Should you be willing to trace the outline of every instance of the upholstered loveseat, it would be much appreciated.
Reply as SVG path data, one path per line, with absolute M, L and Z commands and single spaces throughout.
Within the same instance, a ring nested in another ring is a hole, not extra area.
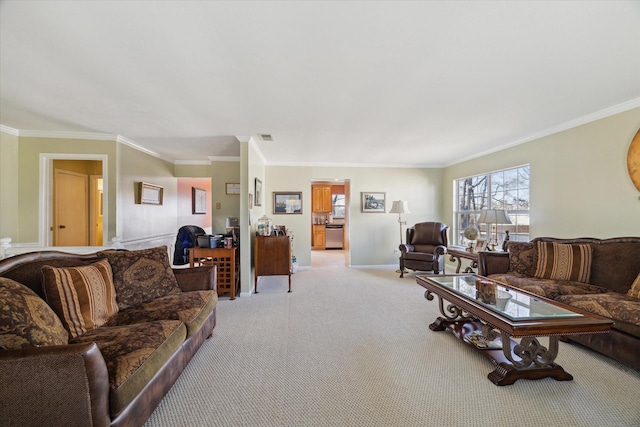
M 603 239 L 586 238 L 572 239 L 545 238 L 535 238 L 530 242 L 507 242 L 507 253 L 493 252 L 479 252 L 479 274 L 486 276 L 544 297 L 612 319 L 614 323 L 610 333 L 581 335 L 574 335 L 567 338 L 622 362 L 636 369 L 640 369 L 640 237 Z
M 87 255 L 79 255 L 52 251 L 28 253 L 0 261 L 0 424 L 4 426 L 140 426 L 147 419 L 205 340 L 211 335 L 216 322 L 216 267 L 174 270 L 170 267 L 166 246 L 136 251 L 110 250 Z

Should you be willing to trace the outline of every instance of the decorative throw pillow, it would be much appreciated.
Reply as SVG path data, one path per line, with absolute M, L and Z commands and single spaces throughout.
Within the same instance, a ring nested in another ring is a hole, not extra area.
M 124 250 L 111 250 L 98 252 L 98 255 L 107 257 L 112 267 L 118 305 L 122 309 L 170 294 L 181 292 L 170 264 L 166 245 L 154 248 L 130 251 Z
M 640 272 L 638 275 L 631 286 L 627 294 L 629 297 L 638 298 L 640 299 Z
M 113 315 L 118 312 L 118 308 L 110 263 L 105 259 L 86 266 L 58 268 L 47 266 L 42 266 L 44 292 L 48 302 L 64 323 L 72 338 L 76 337 L 101 326 Z
M 531 242 L 523 242 L 509 241 L 507 244 L 507 250 L 509 254 L 509 270 L 524 276 L 532 276 L 535 263 L 536 252 L 535 245 Z
M 68 334 L 58 317 L 47 303 L 34 292 L 26 286 L 7 278 L 0 278 L 0 349 L 16 349 L 55 345 L 64 345 L 68 343 Z
M 584 283 L 588 283 L 591 271 L 592 249 L 590 245 L 584 244 L 566 244 L 536 241 L 537 257 L 537 264 L 534 277 L 542 279 L 563 280 L 575 281 Z

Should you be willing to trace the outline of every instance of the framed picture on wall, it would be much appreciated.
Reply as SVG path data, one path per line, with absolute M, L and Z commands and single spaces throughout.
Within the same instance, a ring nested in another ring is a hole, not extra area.
M 163 205 L 163 187 L 143 182 L 139 182 L 138 187 L 138 193 L 137 202 L 140 204 L 146 204 Z
M 240 184 L 238 183 L 226 183 L 226 194 L 229 195 L 239 195 L 240 193 Z
M 192 214 L 206 214 L 206 190 L 194 187 L 192 187 Z
M 386 193 L 382 192 L 361 192 L 361 211 L 364 213 L 385 213 Z
M 302 192 L 273 192 L 273 214 L 302 214 Z
M 262 206 L 262 183 L 260 179 L 256 178 L 255 179 L 255 206 Z

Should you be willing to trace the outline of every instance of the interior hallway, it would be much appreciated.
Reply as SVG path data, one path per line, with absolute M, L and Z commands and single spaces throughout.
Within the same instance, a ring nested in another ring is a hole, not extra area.
M 311 268 L 332 268 L 345 267 L 346 265 L 345 258 L 346 260 L 346 255 L 345 250 L 339 250 L 332 249 L 328 250 L 311 250 Z

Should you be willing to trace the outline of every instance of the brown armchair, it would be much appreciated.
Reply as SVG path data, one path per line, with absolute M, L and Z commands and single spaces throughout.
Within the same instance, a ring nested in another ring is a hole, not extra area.
M 444 272 L 445 254 L 447 253 L 448 237 L 448 226 L 439 222 L 425 222 L 418 223 L 406 230 L 406 244 L 401 244 L 399 247 L 401 254 L 399 261 L 400 265 L 400 276 L 402 279 L 405 268 L 413 270 L 426 271 L 432 271 L 437 274 Z

